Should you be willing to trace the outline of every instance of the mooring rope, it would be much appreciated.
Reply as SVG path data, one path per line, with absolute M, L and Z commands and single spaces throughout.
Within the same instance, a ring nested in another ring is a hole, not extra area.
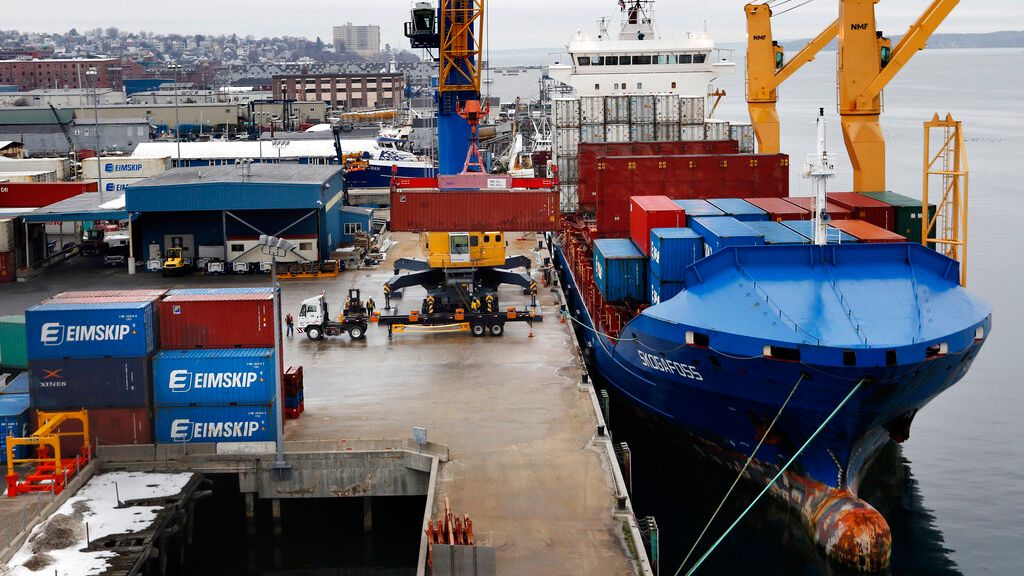
M 802 373 L 798 379 L 766 430 L 765 430 L 753 451 L 749 456 L 739 473 L 721 500 L 718 506 L 711 516 L 684 559 L 675 574 L 677 576 L 682 569 L 687 563 L 702 539 L 714 521 L 735 488 L 769 435 L 772 429 L 782 414 L 801 383 L 805 377 L 805 373 Z
M 736 519 L 686 573 L 686 576 L 693 575 L 703 563 L 759 501 L 824 429 L 861 387 L 867 379 L 861 379 L 806 441 L 795 454 L 791 457 Z M 678 576 L 685 564 L 685 560 L 674 574 Z

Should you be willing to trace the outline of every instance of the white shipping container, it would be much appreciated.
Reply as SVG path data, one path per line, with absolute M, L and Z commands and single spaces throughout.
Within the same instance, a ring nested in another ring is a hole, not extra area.
M 630 95 L 630 116 L 629 121 L 634 124 L 653 124 L 655 121 L 655 97 L 652 95 Z
M 107 179 L 106 176 L 103 181 L 103 188 L 105 192 L 110 192 L 124 194 L 129 185 L 145 180 L 145 178 Z
M 575 213 L 578 208 L 578 187 L 575 185 L 560 185 L 560 208 L 563 213 Z
M 630 124 L 630 141 L 635 142 L 649 142 L 655 140 L 655 125 L 652 123 L 648 124 Z
M 630 121 L 630 96 L 606 96 L 604 100 L 604 119 L 606 124 L 628 124 Z
M 103 179 L 147 178 L 161 174 L 171 168 L 171 157 L 157 158 L 127 157 L 100 157 L 98 162 L 96 158 L 88 158 L 82 162 L 84 179 L 98 179 L 98 175 L 101 170 Z
M 708 120 L 705 124 L 705 133 L 704 140 L 711 141 L 730 140 L 730 126 L 729 122 L 720 120 Z
M 0 172 L 5 172 L 52 171 L 56 173 L 56 181 L 61 181 L 69 176 L 69 160 L 66 158 L 45 158 L 13 159 L 0 157 Z
M 704 123 L 705 119 L 705 98 L 701 96 L 680 96 L 679 100 L 680 104 L 680 124 L 685 125 L 699 125 Z
M 654 96 L 655 104 L 655 120 L 656 124 L 665 125 L 678 125 L 680 122 L 680 109 L 679 96 L 672 94 L 659 94 Z
M 630 125 L 627 123 L 623 123 L 619 124 L 609 124 L 605 126 L 605 142 L 613 143 L 616 142 L 628 142 L 630 139 Z
M 605 104 L 603 96 L 584 96 L 579 99 L 580 105 L 580 110 L 581 124 L 586 125 L 603 125 L 605 122 Z
M 755 153 L 755 134 L 751 123 L 732 123 L 730 127 L 730 136 L 732 140 L 736 140 L 739 145 L 739 152 L 742 154 L 751 154 Z
M 705 136 L 704 125 L 684 125 L 680 127 L 680 141 L 703 141 Z
M 556 162 L 559 180 L 561 182 L 573 184 L 578 182 L 578 157 L 574 156 L 562 156 L 557 158 Z
M 0 172 L 0 179 L 4 180 L 9 183 L 33 183 L 54 182 L 58 181 L 57 175 L 56 171 L 34 170 L 17 172 L 16 171 L 6 172 Z
M 681 127 L 677 124 L 657 124 L 655 127 L 655 141 L 666 142 L 674 142 L 680 140 Z
M 578 146 L 580 139 L 580 133 L 579 128 L 571 128 L 559 127 L 554 130 L 556 130 L 555 141 L 555 155 L 560 156 L 565 155 L 570 156 L 574 156 L 578 154 Z
M 11 218 L 0 219 L 0 252 L 11 252 L 15 251 L 15 219 Z
M 600 143 L 605 142 L 605 125 L 587 125 L 585 124 L 581 126 L 580 138 L 580 142 L 589 143 Z
M 198 250 L 198 258 L 215 259 L 226 260 L 226 249 L 224 245 L 199 245 Z
M 573 98 L 557 98 L 553 100 L 554 120 L 555 127 L 560 128 L 577 128 L 580 124 L 580 103 L 579 99 Z

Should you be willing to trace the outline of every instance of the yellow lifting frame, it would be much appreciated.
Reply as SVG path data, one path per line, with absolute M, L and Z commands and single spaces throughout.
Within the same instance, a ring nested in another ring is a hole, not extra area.
M 49 412 L 37 411 L 37 418 L 40 424 L 36 431 L 29 437 L 7 437 L 7 462 L 8 478 L 15 474 L 15 465 L 21 463 L 45 463 L 52 462 L 55 470 L 63 469 L 60 440 L 64 436 L 83 436 L 83 445 L 88 451 L 90 446 L 90 437 L 88 415 L 88 410 L 71 412 Z M 14 449 L 18 446 L 49 446 L 53 452 L 53 456 L 45 458 L 36 458 L 14 459 Z M 82 432 L 59 432 L 60 425 L 70 420 L 78 420 L 82 425 Z
M 922 204 L 922 244 L 933 244 L 935 249 L 949 257 L 960 262 L 960 282 L 962 286 L 967 286 L 967 262 L 969 171 L 961 124 L 948 114 L 943 120 L 936 113 L 931 120 L 924 123 L 924 166 Z M 937 202 L 934 216 L 928 218 L 931 182 L 935 176 L 942 179 L 941 199 Z M 933 155 L 931 135 L 933 130 L 943 130 L 941 144 Z M 935 230 L 935 238 L 928 238 L 930 230 Z

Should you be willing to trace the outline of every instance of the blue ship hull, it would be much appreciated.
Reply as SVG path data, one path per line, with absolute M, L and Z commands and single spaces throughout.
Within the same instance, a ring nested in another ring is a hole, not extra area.
M 909 419 L 929 401 L 957 382 L 968 370 L 983 342 L 974 340 L 962 350 L 917 363 L 891 367 L 842 368 L 754 356 L 745 358 L 718 352 L 708 347 L 686 345 L 684 330 L 642 314 L 625 325 L 618 340 L 610 337 L 592 319 L 561 250 L 555 250 L 570 313 L 583 325 L 582 335 L 594 368 L 623 395 L 644 410 L 679 425 L 730 450 L 749 455 L 786 398 L 803 374 L 801 383 L 773 431 L 778 433 L 758 451 L 758 460 L 770 465 L 781 465 L 813 433 L 858 381 L 865 378 L 869 381 L 799 458 L 796 472 L 830 487 L 856 492 L 863 470 L 891 434 L 890 427 Z M 985 333 L 990 329 L 990 317 L 981 322 Z
M 375 188 L 387 188 L 391 187 L 392 171 L 392 163 L 385 161 L 379 161 L 371 160 L 366 168 L 347 172 L 345 178 L 347 188 L 352 189 Z M 416 166 L 409 166 L 399 164 L 396 176 L 403 178 L 428 178 L 437 176 L 437 169 L 426 165 Z

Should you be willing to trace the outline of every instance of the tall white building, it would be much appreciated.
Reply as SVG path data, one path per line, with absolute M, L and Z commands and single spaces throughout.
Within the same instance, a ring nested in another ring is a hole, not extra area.
M 336 52 L 347 51 L 352 52 L 364 57 L 374 57 L 380 53 L 380 27 L 376 25 L 354 25 L 349 22 L 342 26 L 334 26 L 333 31 L 334 48 Z

